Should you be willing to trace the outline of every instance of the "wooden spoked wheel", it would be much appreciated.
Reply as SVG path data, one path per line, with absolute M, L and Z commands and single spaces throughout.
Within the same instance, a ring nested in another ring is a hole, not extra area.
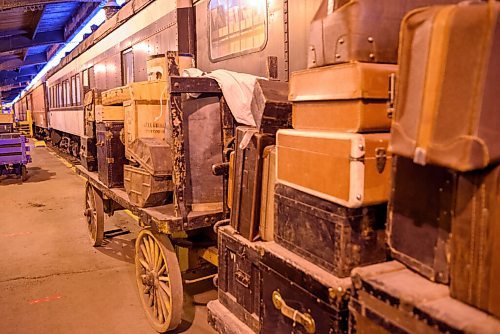
M 86 186 L 85 205 L 85 211 L 84 213 L 91 242 L 93 247 L 99 246 L 102 244 L 104 237 L 104 209 L 103 200 L 101 194 L 93 187 L 88 182 Z
M 158 234 L 145 229 L 140 232 L 136 242 L 136 252 L 135 256 L 136 272 L 136 277 L 140 298 L 148 319 L 153 328 L 160 333 L 164 333 L 175 328 L 180 325 L 183 305 L 183 290 L 181 273 L 175 250 L 170 241 L 166 235 Z

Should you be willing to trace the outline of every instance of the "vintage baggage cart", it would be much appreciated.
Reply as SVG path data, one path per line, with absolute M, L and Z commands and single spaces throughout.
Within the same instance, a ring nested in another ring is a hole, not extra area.
M 434 281 L 445 283 L 449 283 L 449 268 L 450 246 L 449 241 L 451 229 L 453 207 L 456 190 L 457 175 L 451 171 L 438 166 L 421 166 L 414 163 L 409 159 L 398 156 L 394 160 L 391 198 L 389 202 L 388 237 L 388 243 L 394 258 L 404 263 L 421 274 Z
M 97 171 L 98 166 L 97 165 L 97 150 L 96 141 L 95 137 L 83 136 L 80 139 L 80 162 L 84 168 L 90 171 Z
M 276 146 L 272 145 L 265 148 L 263 152 L 263 166 L 262 179 L 261 202 L 260 212 L 259 231 L 259 235 L 263 241 L 274 241 L 274 220 L 275 200 L 274 198 L 276 182 Z
M 500 292 L 498 288 L 500 277 L 500 166 L 493 166 L 484 170 L 476 171 L 462 175 L 458 179 L 457 193 L 451 228 L 451 263 L 450 268 L 451 296 L 500 317 Z
M 273 242 L 262 243 L 261 273 L 262 277 L 262 309 L 261 313 L 262 321 L 261 333 L 274 333 L 278 334 L 297 333 L 347 333 L 348 312 L 347 305 L 350 293 L 351 282 L 350 278 L 339 278 L 324 270 L 310 263 L 298 255 L 294 254 Z
M 498 84 L 500 73 L 500 39 L 498 14 L 500 6 L 495 0 L 488 3 L 474 2 L 416 10 L 407 15 L 403 22 L 400 46 L 400 67 L 395 106 L 397 110 L 392 128 L 391 148 L 394 153 L 412 158 L 419 164 L 435 164 L 461 171 L 468 171 L 485 167 L 500 160 L 500 133 L 498 129 L 500 122 Z
M 76 172 L 87 179 L 85 208 L 86 222 L 92 244 L 96 246 L 102 244 L 104 236 L 104 222 L 105 214 L 112 215 L 115 211 L 126 209 L 136 216 L 138 223 L 142 228 L 136 240 L 135 260 L 137 285 L 140 299 L 148 320 L 155 330 L 162 333 L 174 329 L 180 324 L 183 310 L 183 279 L 204 272 L 214 273 L 213 265 L 217 265 L 217 241 L 212 228 L 213 224 L 226 218 L 222 210 L 218 208 L 192 206 L 191 190 L 195 183 L 189 179 L 190 171 L 196 161 L 198 168 L 211 174 L 211 158 L 203 157 L 207 165 L 200 165 L 200 159 L 192 159 L 188 144 L 199 145 L 194 141 L 190 142 L 189 137 L 201 133 L 213 138 L 221 138 L 220 126 L 216 137 L 210 132 L 199 132 L 199 125 L 208 123 L 205 118 L 194 112 L 189 117 L 184 108 L 187 102 L 182 93 L 201 93 L 216 97 L 221 97 L 221 91 L 216 81 L 205 78 L 193 78 L 169 77 L 168 94 L 171 106 L 169 125 L 172 129 L 171 133 L 173 162 L 173 202 L 164 205 L 147 208 L 141 208 L 131 202 L 124 188 L 110 188 L 100 180 L 97 173 L 88 171 L 81 166 L 76 166 Z M 221 180 L 212 175 L 216 183 L 205 184 L 196 186 L 215 188 Z M 176 68 L 176 53 L 172 52 L 167 55 L 172 58 L 172 66 Z M 222 155 L 222 149 L 218 145 L 217 157 Z M 190 122 L 199 123 L 192 128 Z M 204 192 L 202 188 L 198 188 L 197 192 Z M 160 268 L 156 272 L 150 268 Z M 204 115 L 213 118 L 214 115 Z
M 290 130 L 280 130 L 277 135 L 277 181 L 281 183 L 326 200 L 348 207 L 353 208 L 384 203 L 388 200 L 390 186 L 391 154 L 387 152 L 387 148 L 389 137 L 389 133 L 364 134 L 333 132 Z
M 318 10 L 310 27 L 309 42 L 308 67 L 316 67 L 325 65 L 355 61 L 385 63 L 397 63 L 399 32 L 401 22 L 405 14 L 414 8 L 438 4 L 459 2 L 459 0 L 414 0 L 395 3 L 391 0 L 346 0 L 336 1 L 324 0 Z
M 239 235 L 237 231 L 230 226 L 219 228 L 218 233 L 219 261 L 218 278 L 218 298 L 221 304 L 256 333 L 260 332 L 261 304 L 261 294 L 262 284 L 261 273 L 259 267 L 260 255 L 258 247 L 263 242 L 251 242 Z
M 500 320 L 450 297 L 448 286 L 432 282 L 406 268 L 400 263 L 393 261 L 352 270 L 353 294 L 350 301 L 349 309 L 353 317 L 352 326 L 352 331 L 360 334 L 373 334 L 402 333 L 409 334 L 432 333 L 458 333 L 491 334 L 500 332 Z
M 234 174 L 233 193 L 231 217 L 231 224 L 241 235 L 250 240 L 254 240 L 258 236 L 260 216 L 263 154 L 264 148 L 275 143 L 275 138 L 271 135 L 259 133 L 256 128 L 248 127 L 238 127 L 236 131 L 236 148 Z M 246 148 L 241 146 L 246 144 Z
M 167 176 L 154 176 L 144 169 L 143 168 L 126 165 L 124 167 L 124 186 L 130 201 L 132 204 L 142 208 L 147 207 L 158 206 L 166 204 L 169 200 L 172 201 L 173 184 L 171 175 Z
M 321 199 L 282 184 L 277 184 L 275 190 L 275 226 L 274 239 L 279 244 L 339 277 L 347 277 L 354 267 L 386 261 L 385 232 L 386 205 L 381 205 L 352 209 Z
M 97 155 L 99 178 L 107 187 L 123 187 L 123 167 L 126 162 L 124 146 L 120 138 L 120 134 L 123 128 L 123 122 L 105 122 L 96 124 Z

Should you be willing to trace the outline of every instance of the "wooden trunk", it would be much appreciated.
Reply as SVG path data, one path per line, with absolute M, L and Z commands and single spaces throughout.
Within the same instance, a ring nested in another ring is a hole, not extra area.
M 120 139 L 120 133 L 123 128 L 123 122 L 105 122 L 103 123 L 97 123 L 96 128 L 98 169 L 99 179 L 102 182 L 109 188 L 116 187 L 122 187 L 124 182 L 123 178 L 124 166 L 126 162 L 124 151 L 124 146 Z
M 279 244 L 339 277 L 347 277 L 354 267 L 386 261 L 385 234 L 386 205 L 382 205 L 352 209 L 321 199 L 282 184 L 277 184 L 275 190 L 275 240 Z
M 124 110 L 123 106 L 110 106 L 96 105 L 95 108 L 95 118 L 96 122 L 115 121 L 119 121 L 123 122 L 124 120 Z
M 150 207 L 163 205 L 172 200 L 172 192 L 174 187 L 171 176 L 155 177 L 143 168 L 126 165 L 124 167 L 124 186 L 131 203 L 140 207 Z
M 262 328 L 261 333 L 268 333 L 284 334 L 293 333 L 347 333 L 348 314 L 347 305 L 351 283 L 349 278 L 341 279 L 322 269 L 310 263 L 301 257 L 290 252 L 273 242 L 262 243 L 261 249 L 262 257 L 261 263 L 262 287 Z
M 500 332 L 500 320 L 450 297 L 448 286 L 432 282 L 408 269 L 400 263 L 393 261 L 355 269 L 352 274 L 353 292 L 349 307 L 354 317 L 355 332 L 359 334 L 373 334 L 400 333 L 405 334 L 442 333 L 494 334 Z
M 80 139 L 80 161 L 83 167 L 90 171 L 97 171 L 97 149 L 95 137 L 83 136 Z
M 279 130 L 277 137 L 277 181 L 320 198 L 353 208 L 384 203 L 388 200 L 390 187 L 391 154 L 387 152 L 389 134 L 385 133 L 367 134 L 360 134 L 336 132 L 289 130 Z
M 231 217 L 231 224 L 241 235 L 249 240 L 254 240 L 258 234 L 259 228 L 261 198 L 262 176 L 263 152 L 265 147 L 274 144 L 275 138 L 269 135 L 259 133 L 256 128 L 246 127 L 237 127 L 235 166 L 235 174 L 233 188 L 233 195 Z M 247 136 L 251 136 L 246 147 L 240 147 Z
M 219 229 L 218 238 L 219 259 L 218 280 L 218 289 L 219 301 L 233 314 L 255 332 L 260 332 L 261 298 L 261 274 L 259 268 L 260 255 L 257 246 L 263 242 L 251 242 L 240 236 L 232 227 L 229 226 Z

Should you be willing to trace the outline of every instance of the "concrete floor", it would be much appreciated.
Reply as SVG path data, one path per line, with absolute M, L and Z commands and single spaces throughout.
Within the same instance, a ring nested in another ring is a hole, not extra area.
M 90 246 L 83 215 L 84 197 L 84 181 L 61 159 L 46 148 L 32 148 L 33 163 L 28 168 L 28 179 L 23 185 L 14 177 L 0 178 L 0 334 L 17 333 L 155 333 L 148 324 L 138 297 L 136 289 L 133 259 L 133 243 L 136 237 L 135 221 L 123 212 L 106 220 L 105 230 L 112 230 L 119 226 L 127 226 L 133 232 L 108 239 L 103 247 L 95 248 Z M 191 294 L 185 294 L 184 320 L 178 333 L 215 333 L 206 322 L 206 302 L 217 297 L 216 291 L 209 281 L 198 286 L 191 286 Z

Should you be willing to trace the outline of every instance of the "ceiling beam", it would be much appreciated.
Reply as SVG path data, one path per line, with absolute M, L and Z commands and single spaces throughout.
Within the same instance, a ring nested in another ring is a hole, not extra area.
M 15 59 L 7 60 L 0 62 L 0 71 L 5 70 L 13 70 L 20 67 L 34 65 L 42 65 L 48 62 L 47 56 L 45 52 L 37 54 L 31 55 L 26 56 L 25 60 L 23 61 L 20 59 Z
M 99 3 L 85 3 L 81 4 L 76 12 L 66 23 L 64 27 L 65 35 L 66 40 L 70 39 L 76 33 L 89 21 L 99 9 Z
M 0 79 L 0 86 L 2 86 L 14 84 L 25 81 L 29 81 L 33 79 L 34 75 L 23 75 L 13 78 Z
M 23 29 L 14 29 L 16 30 L 12 30 L 0 31 L 0 38 L 4 38 L 18 35 L 22 35 L 28 33 L 28 31 Z
M 30 34 L 29 36 L 32 40 L 35 39 L 37 33 L 40 25 L 41 20 L 45 12 L 46 8 L 46 6 L 43 6 L 43 9 L 39 10 L 34 12 L 31 25 L 30 26 Z
M 0 12 L 15 8 L 26 7 L 28 8 L 33 7 L 37 7 L 41 5 L 52 4 L 56 3 L 69 2 L 94 2 L 99 3 L 103 0 L 2 0 L 0 3 Z
M 64 37 L 64 33 L 61 29 L 56 31 L 38 33 L 34 40 L 31 39 L 27 36 L 16 36 L 9 38 L 4 39 L 0 39 L 0 52 L 4 52 L 12 50 L 17 50 L 35 46 L 44 45 L 48 45 L 58 43 L 62 43 L 65 41 Z
M 0 71 L 0 80 L 4 79 L 15 78 L 20 76 L 29 75 L 34 75 L 38 73 L 39 71 L 36 65 L 35 66 L 25 67 L 27 68 L 22 68 L 17 71 Z
M 9 94 L 8 93 L 11 91 L 20 89 L 24 89 L 29 83 L 28 81 L 24 82 L 20 82 L 16 84 L 13 84 L 4 86 L 0 86 L 0 92 Z

